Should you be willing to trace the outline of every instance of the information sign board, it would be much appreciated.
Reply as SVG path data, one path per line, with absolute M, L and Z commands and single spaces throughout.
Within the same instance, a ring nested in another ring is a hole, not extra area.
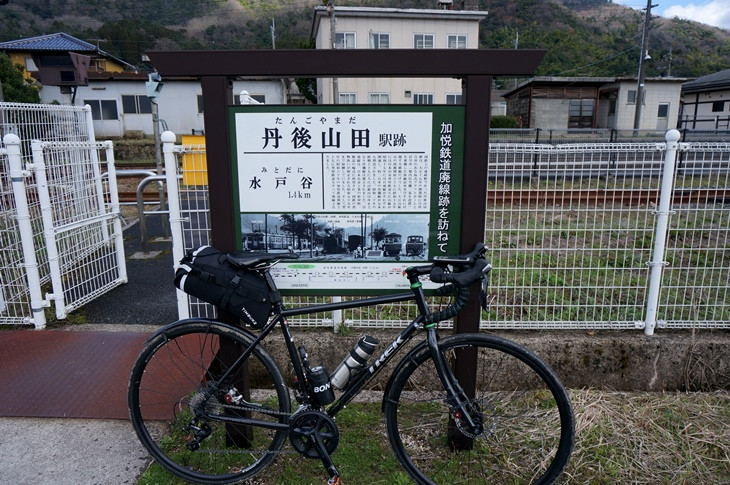
M 461 191 L 463 171 L 464 106 L 406 105 L 317 105 L 296 106 L 244 105 L 229 108 L 237 223 L 240 227 L 240 249 L 253 251 L 292 252 L 301 256 L 296 262 L 283 261 L 273 270 L 278 286 L 287 293 L 363 294 L 403 289 L 408 283 L 401 273 L 407 266 L 423 263 L 433 256 L 458 253 L 461 215 Z

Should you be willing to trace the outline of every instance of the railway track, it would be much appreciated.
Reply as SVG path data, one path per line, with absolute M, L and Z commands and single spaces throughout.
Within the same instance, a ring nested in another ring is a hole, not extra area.
M 635 205 L 657 204 L 659 199 L 659 190 L 638 189 L 634 190 L 560 190 L 556 191 L 524 190 L 491 190 L 487 192 L 487 205 L 504 205 L 508 204 L 525 205 L 558 205 L 573 204 L 596 205 L 606 204 Z M 730 203 L 730 189 L 677 189 L 673 195 L 673 204 L 710 203 Z M 123 203 L 132 203 L 137 201 L 135 191 L 119 191 L 119 201 Z M 151 190 L 143 192 L 143 199 L 145 203 L 155 203 L 159 201 L 159 193 Z
M 558 205 L 573 204 L 596 205 L 606 204 L 635 205 L 657 204 L 661 193 L 656 189 L 628 189 L 624 190 L 602 189 L 562 190 L 507 190 L 487 190 L 487 205 Z M 711 203 L 730 203 L 730 189 L 711 189 L 699 188 L 697 189 L 676 189 L 673 194 L 672 204 Z
M 118 191 L 119 201 L 123 203 L 137 202 L 136 191 Z M 157 203 L 159 200 L 159 193 L 156 191 L 144 192 L 143 199 L 145 203 Z
M 567 190 L 542 190 L 501 189 L 487 191 L 486 198 L 488 205 L 504 205 L 508 204 L 523 205 L 554 205 L 575 204 L 596 205 L 608 203 L 626 205 L 636 205 L 657 204 L 660 194 L 657 189 L 589 189 Z M 673 204 L 710 203 L 730 203 L 730 189 L 690 188 L 688 189 L 676 189 L 673 194 Z M 124 177 L 130 183 L 119 185 L 123 189 L 118 192 L 120 202 L 127 203 L 136 202 L 136 191 L 128 188 L 135 188 L 143 177 Z M 143 194 L 144 203 L 156 203 L 160 198 L 155 184 L 150 184 Z M 123 165 L 124 168 L 155 171 L 155 166 Z

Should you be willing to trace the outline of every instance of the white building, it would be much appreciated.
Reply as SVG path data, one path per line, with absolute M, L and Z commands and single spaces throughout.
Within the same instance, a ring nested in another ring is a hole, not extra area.
M 477 49 L 479 42 L 479 22 L 486 17 L 487 12 L 454 10 L 345 7 L 338 7 L 329 12 L 327 7 L 315 7 L 312 35 L 316 49 Z M 317 79 L 317 103 L 322 104 L 461 104 L 462 88 L 460 79 L 415 78 L 353 78 Z
M 104 79 L 96 79 L 90 75 L 88 86 L 78 86 L 76 94 L 75 105 L 91 105 L 96 136 L 100 138 L 107 137 L 120 137 L 134 133 L 143 134 L 150 137 L 153 133 L 152 106 L 146 90 L 147 75 L 130 73 L 105 74 Z M 163 87 L 156 99 L 161 126 L 161 131 L 170 130 L 179 135 L 196 133 L 201 134 L 204 130 L 202 89 L 199 80 L 167 80 L 162 79 Z M 268 104 L 287 104 L 287 85 L 280 80 L 241 80 L 233 82 L 233 93 L 237 95 L 245 89 L 255 101 Z M 45 85 L 41 91 L 41 99 L 43 103 L 71 104 L 71 94 L 62 87 Z
M 730 130 L 730 68 L 716 73 L 700 77 L 695 80 L 682 84 L 682 99 L 683 105 L 681 117 L 681 127 L 693 130 Z
M 648 130 L 664 131 L 677 127 L 680 106 L 682 82 L 687 82 L 686 78 L 659 77 L 646 79 L 643 91 L 643 102 L 639 130 Z M 620 130 L 630 130 L 634 128 L 634 123 L 636 108 L 637 78 L 617 78 L 614 82 L 601 86 L 600 91 L 598 122 L 598 127 L 605 128 L 614 128 Z
M 516 118 L 521 128 L 554 129 L 558 130 L 604 128 L 620 130 L 633 130 L 636 105 L 637 82 L 636 78 L 590 77 L 536 77 L 504 94 L 507 104 L 507 114 Z M 664 131 L 677 127 L 681 87 L 686 78 L 648 78 L 645 82 L 642 110 L 639 131 Z

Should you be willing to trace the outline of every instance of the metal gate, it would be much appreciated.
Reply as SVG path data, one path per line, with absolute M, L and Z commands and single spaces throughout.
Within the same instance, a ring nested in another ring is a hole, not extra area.
M 0 324 L 30 324 L 42 329 L 46 323 L 45 309 L 55 303 L 55 318 L 64 319 L 68 313 L 126 281 L 126 273 L 112 143 L 94 141 L 90 107 L 0 103 L 0 131 L 3 135 L 0 159 L 3 168 L 0 207 Z
M 119 207 L 112 142 L 34 142 L 32 144 L 33 158 L 32 169 L 36 179 L 52 286 L 52 292 L 45 297 L 55 303 L 56 317 L 63 320 L 68 312 L 74 310 L 98 296 L 127 281 Z M 107 174 L 103 178 L 98 154 L 103 152 L 107 165 Z

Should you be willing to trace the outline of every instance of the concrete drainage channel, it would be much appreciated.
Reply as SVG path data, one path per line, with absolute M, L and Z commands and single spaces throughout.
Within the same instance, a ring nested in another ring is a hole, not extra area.
M 705 330 L 701 332 L 681 331 L 662 331 L 650 337 L 638 332 L 584 331 L 508 331 L 492 332 L 517 342 L 534 352 L 549 364 L 568 388 L 592 388 L 605 390 L 654 392 L 667 391 L 709 391 L 730 389 L 730 332 Z M 313 362 L 333 370 L 361 335 L 367 334 L 379 338 L 381 346 L 393 340 L 399 331 L 353 328 L 351 335 L 343 336 L 331 331 L 293 328 L 293 332 L 298 344 L 305 346 Z M 283 368 L 288 359 L 281 336 L 275 331 L 267 340 L 266 346 Z M 372 385 L 380 388 L 386 384 L 390 371 L 386 368 Z M 420 342 L 416 336 L 411 345 Z M 291 369 L 282 368 L 286 375 Z

